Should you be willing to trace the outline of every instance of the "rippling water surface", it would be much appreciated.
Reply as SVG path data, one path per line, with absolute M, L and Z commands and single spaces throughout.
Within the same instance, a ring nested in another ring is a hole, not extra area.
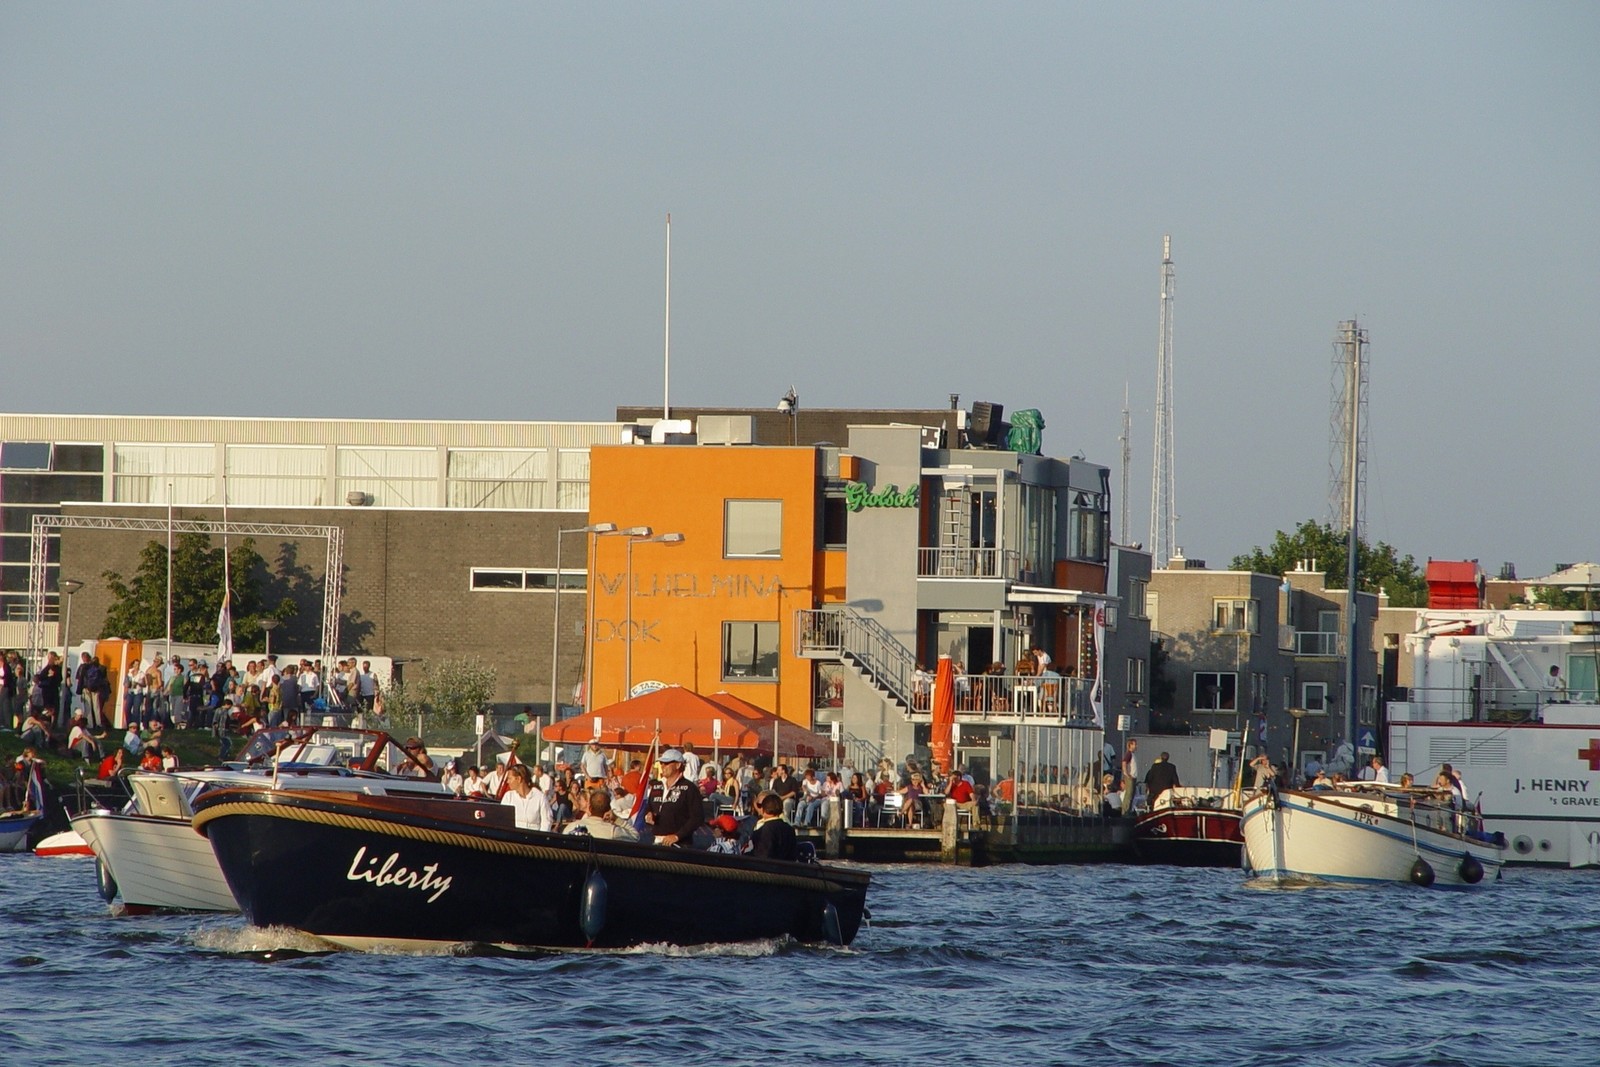
M 849 951 L 766 943 L 707 950 L 658 949 L 606 955 L 556 954 L 521 957 L 467 950 L 431 956 L 345 952 L 291 931 L 254 929 L 231 917 L 112 915 L 97 898 L 89 860 L 0 855 L 0 1041 L 5 1063 L 260 1064 L 268 1063 L 487 1064 L 556 1056 L 582 1064 L 749 1063 L 785 1052 L 782 1064 L 1221 1064 L 1586 1064 L 1600 1062 L 1593 872 L 1509 871 L 1501 882 L 1470 893 L 1407 888 L 1275 890 L 1246 884 L 1238 872 L 1125 867 L 874 868 L 870 923 Z

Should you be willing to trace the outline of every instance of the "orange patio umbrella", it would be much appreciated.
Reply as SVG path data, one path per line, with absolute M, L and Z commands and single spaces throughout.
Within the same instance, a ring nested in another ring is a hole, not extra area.
M 656 741 L 658 728 L 661 747 L 680 747 L 691 743 L 701 750 L 718 748 L 726 752 L 772 752 L 775 728 L 781 753 L 820 756 L 831 752 L 831 741 L 725 692 L 710 698 L 679 686 L 670 686 L 561 721 L 540 731 L 544 741 L 560 744 L 584 744 L 596 739 L 603 747 L 646 750 Z M 714 736 L 712 722 L 721 722 L 720 739 Z M 595 722 L 601 723 L 597 736 Z

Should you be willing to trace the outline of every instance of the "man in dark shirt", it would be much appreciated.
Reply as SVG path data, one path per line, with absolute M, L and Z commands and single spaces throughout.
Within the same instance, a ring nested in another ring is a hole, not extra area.
M 756 801 L 756 808 L 762 814 L 751 835 L 747 855 L 754 857 L 792 861 L 797 859 L 797 836 L 793 826 L 783 819 L 783 799 L 775 793 L 769 791 L 762 794 Z
M 654 826 L 655 843 L 689 848 L 694 847 L 693 834 L 704 822 L 703 798 L 697 786 L 684 775 L 685 757 L 680 750 L 671 747 L 659 756 L 664 778 L 662 798 L 653 813 L 648 813 L 645 820 Z
M 803 787 L 799 779 L 793 775 L 792 770 L 788 764 L 781 764 L 776 767 L 776 773 L 770 787 L 772 792 L 778 795 L 782 803 L 782 813 L 786 819 L 793 820 Z
M 1153 808 L 1158 797 L 1165 791 L 1180 786 L 1179 777 L 1175 767 L 1170 761 L 1170 755 L 1163 751 L 1146 774 L 1145 781 L 1147 796 L 1147 804 Z
M 278 713 L 281 723 L 291 726 L 298 725 L 302 706 L 296 666 L 290 665 L 284 671 L 279 682 L 280 694 L 280 704 Z

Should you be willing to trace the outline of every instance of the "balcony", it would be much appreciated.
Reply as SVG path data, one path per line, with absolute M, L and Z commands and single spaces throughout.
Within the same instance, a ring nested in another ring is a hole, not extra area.
M 1312 631 L 1296 631 L 1294 635 L 1293 651 L 1295 655 L 1309 657 L 1343 658 L 1345 645 L 1344 635 L 1340 633 Z
M 998 548 L 956 547 L 926 547 L 918 549 L 918 578 L 983 579 L 1014 579 L 1018 576 L 1019 556 L 1016 551 Z
M 1060 676 L 998 675 L 959 675 L 955 680 L 955 718 L 957 722 L 1014 725 L 1065 726 L 1092 722 L 1089 694 L 1090 682 Z M 913 680 L 912 704 L 907 717 L 914 723 L 931 723 L 932 673 L 920 672 Z

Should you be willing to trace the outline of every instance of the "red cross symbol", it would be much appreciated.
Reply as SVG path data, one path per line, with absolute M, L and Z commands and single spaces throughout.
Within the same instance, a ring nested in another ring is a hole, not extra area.
M 1578 751 L 1577 755 L 1581 759 L 1587 760 L 1591 770 L 1600 770 L 1600 739 L 1592 738 L 1589 741 L 1589 747 Z

